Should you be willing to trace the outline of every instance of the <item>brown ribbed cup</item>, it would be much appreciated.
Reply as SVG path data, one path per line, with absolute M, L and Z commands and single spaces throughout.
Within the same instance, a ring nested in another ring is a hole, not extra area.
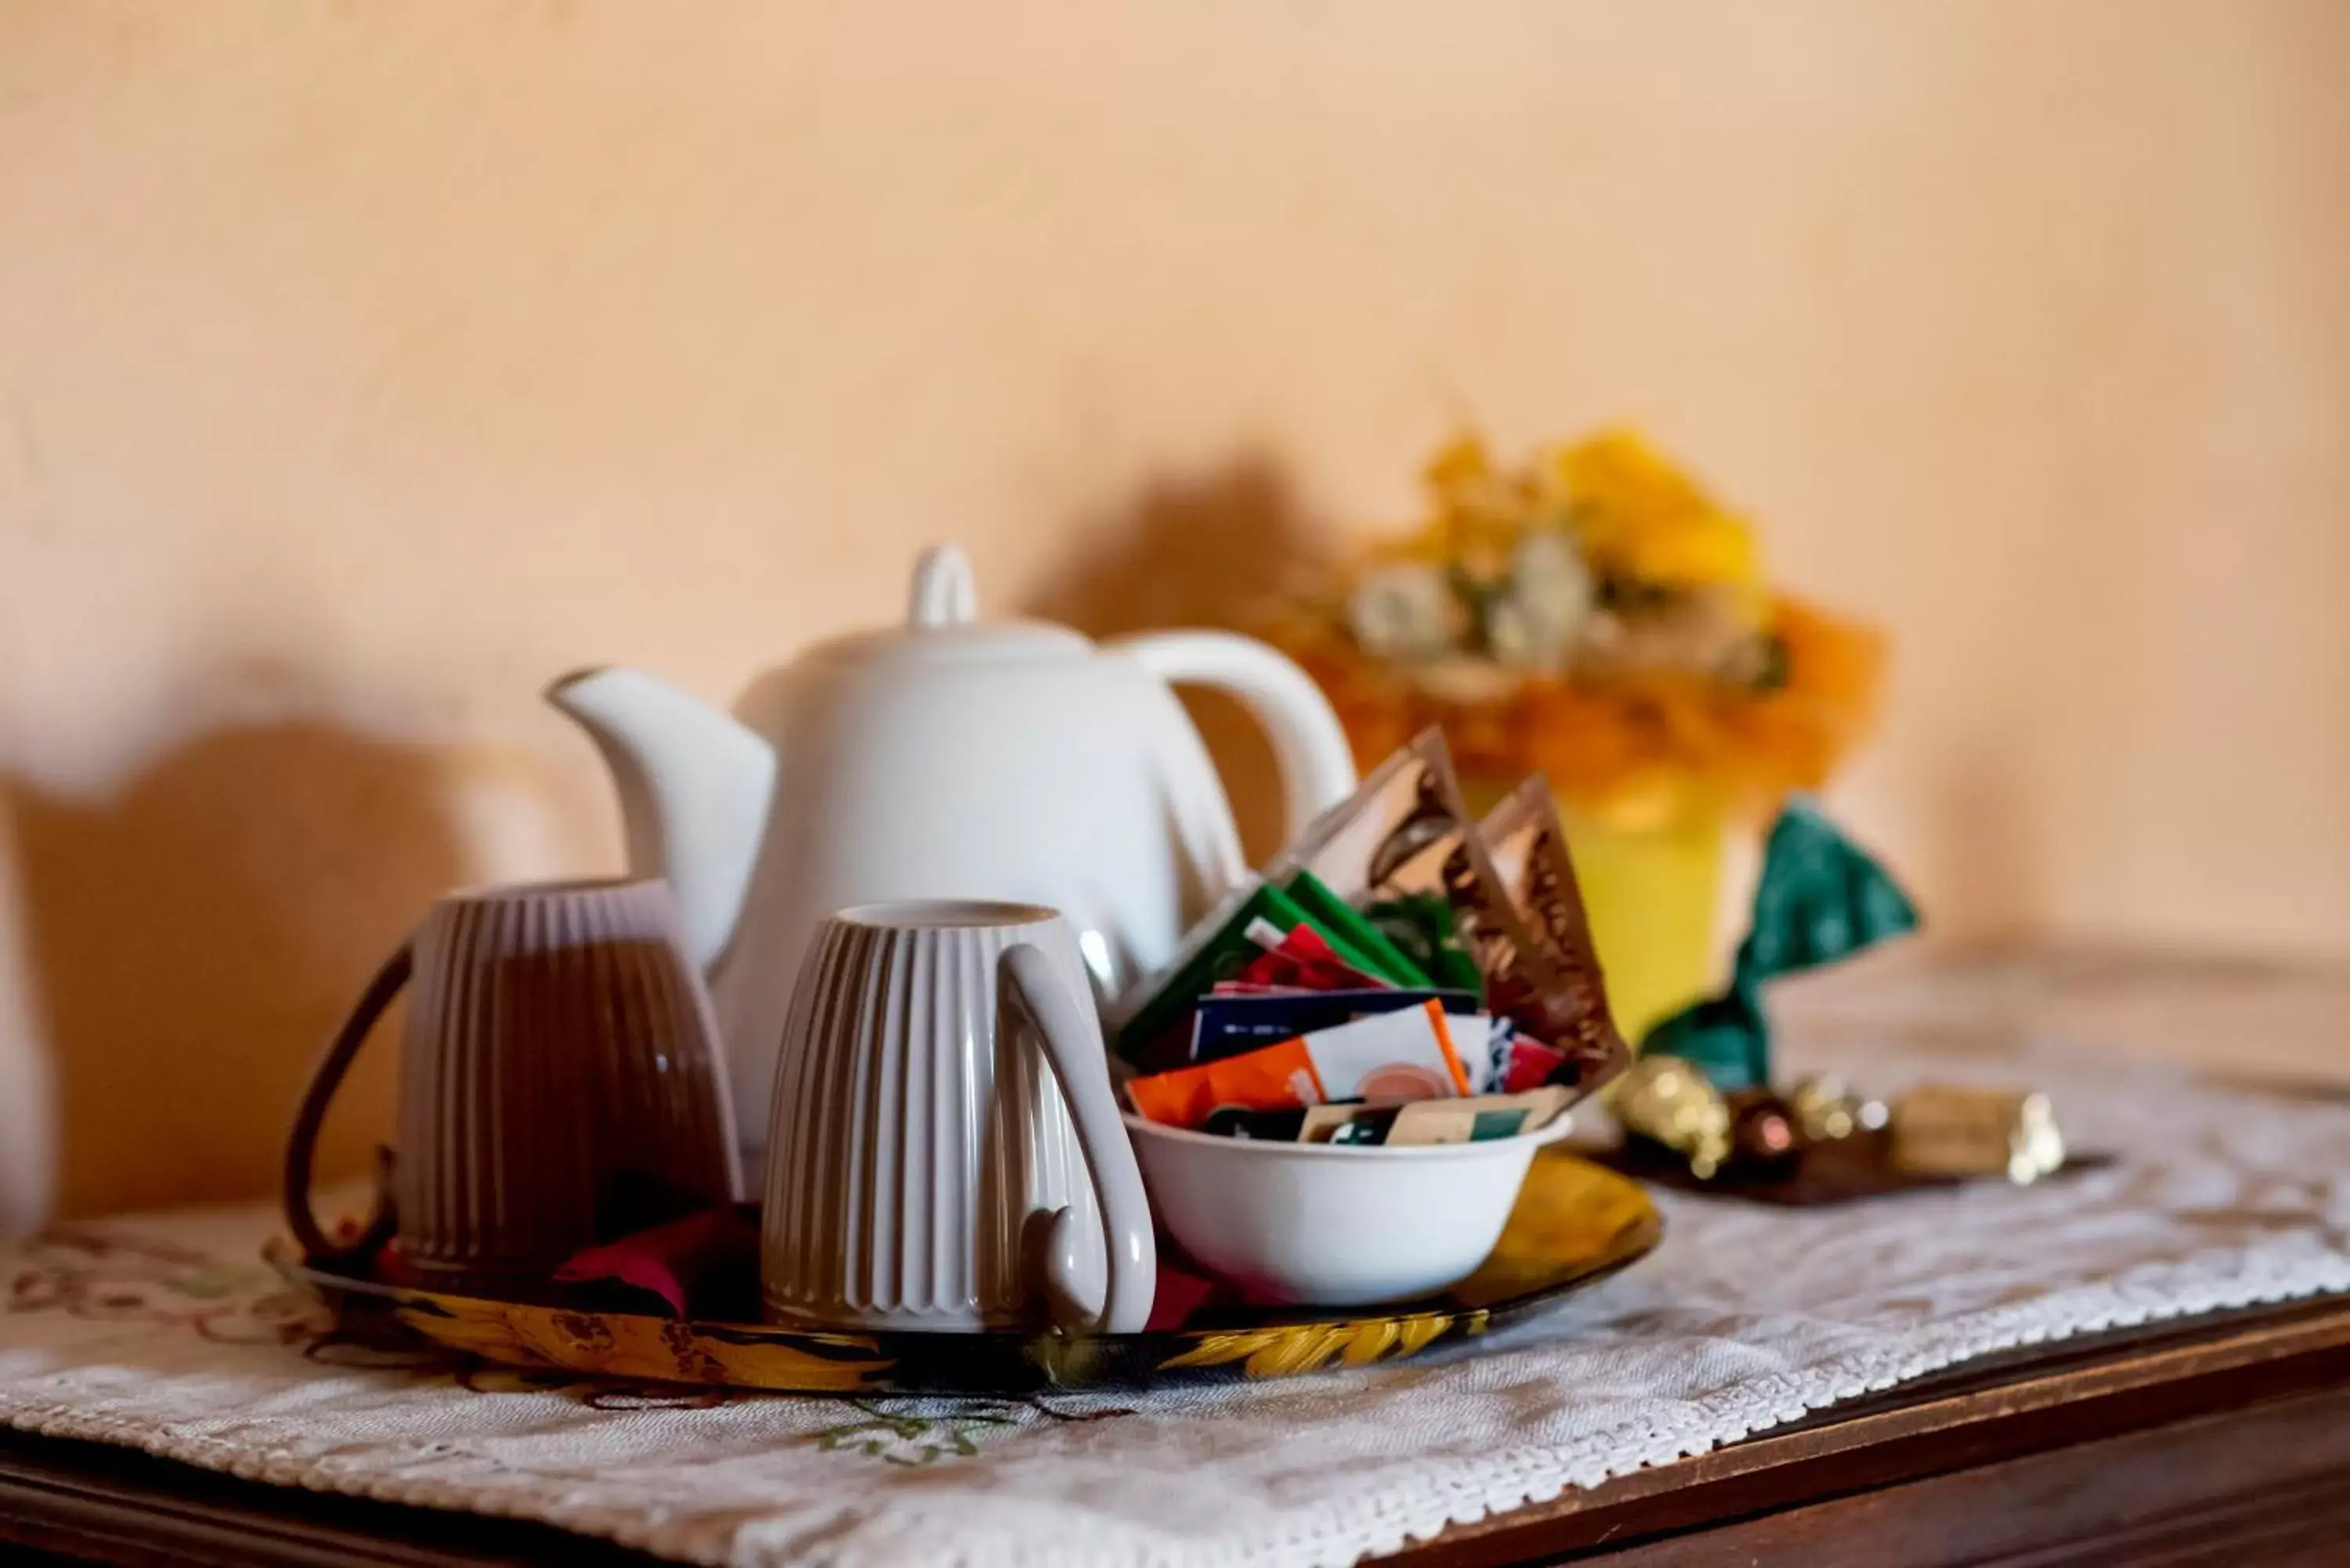
M 543 1275 L 595 1238 L 598 1199 L 627 1181 L 710 1204 L 735 1200 L 741 1194 L 725 1080 L 707 997 L 682 949 L 676 904 L 666 883 L 656 880 L 520 885 L 452 895 L 436 903 L 411 940 L 386 966 L 322 1061 L 296 1120 L 287 1157 L 287 1219 L 312 1254 L 351 1251 L 325 1238 L 308 1211 L 308 1169 L 317 1123 L 369 1025 L 413 971 L 399 1085 L 398 1141 L 389 1205 L 361 1245 L 394 1228 L 403 1258 L 446 1284 L 475 1286 Z

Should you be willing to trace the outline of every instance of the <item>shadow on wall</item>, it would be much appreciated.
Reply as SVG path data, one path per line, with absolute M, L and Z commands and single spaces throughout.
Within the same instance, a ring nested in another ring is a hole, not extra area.
M 51 1053 L 61 1125 L 58 1211 L 62 1216 L 272 1192 L 288 1116 L 316 1054 L 370 973 L 440 892 L 462 877 L 466 857 L 450 810 L 446 753 L 384 742 L 306 721 L 216 731 L 160 757 L 120 794 L 96 804 L 57 797 L 18 780 L 0 781 L 1 842 L 12 841 L 35 1014 Z M 321 1179 L 364 1169 L 373 1146 L 388 1137 L 394 1051 L 380 1038 L 356 1069 L 322 1148 Z
M 1195 476 L 1156 482 L 1106 515 L 1084 521 L 1065 566 L 1023 605 L 1021 613 L 1066 624 L 1097 639 L 1143 630 L 1191 627 L 1244 629 L 1264 601 L 1315 580 L 1331 565 L 1332 541 L 1304 512 L 1284 472 L 1269 459 L 1253 454 Z M 1240 705 L 1213 692 L 1185 691 L 1182 698 L 1222 774 L 1250 860 L 1260 864 L 1280 846 L 1282 808 L 1278 769 L 1269 742 Z

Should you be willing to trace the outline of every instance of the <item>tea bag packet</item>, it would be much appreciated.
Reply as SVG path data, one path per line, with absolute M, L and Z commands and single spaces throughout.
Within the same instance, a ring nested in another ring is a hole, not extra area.
M 1818 811 L 1798 801 L 1781 811 L 1766 843 L 1746 934 L 1738 949 L 1729 983 L 1721 992 L 1692 1004 L 1659 1023 L 1644 1039 L 1642 1052 L 1686 1058 L 1723 1090 L 1767 1086 L 1772 1080 L 1769 1026 L 1762 1003 L 1762 986 L 1771 979 L 1842 960 L 1918 926 L 1916 909 L 1884 867 L 1845 836 Z
M 1193 1015 L 1191 1059 L 1198 1063 L 1240 1054 L 1369 1015 L 1403 1011 L 1435 1002 L 1444 1012 L 1466 1062 L 1475 1054 L 1471 1043 L 1490 1033 L 1490 1022 L 1476 1013 L 1476 1000 L 1471 992 L 1399 989 L 1283 991 L 1253 994 L 1214 994 L 1201 1001 Z
M 1406 1147 L 1481 1142 L 1513 1137 L 1543 1129 L 1565 1112 L 1576 1091 L 1563 1085 L 1546 1085 L 1524 1093 L 1416 1103 L 1401 1107 L 1387 1137 L 1388 1146 Z
M 1476 969 L 1488 1009 L 1543 1036 L 1551 1022 L 1543 999 L 1557 989 L 1558 978 L 1513 909 L 1461 798 L 1440 731 L 1430 728 L 1373 772 L 1353 796 L 1322 815 L 1268 867 L 1267 879 L 1284 885 L 1300 872 L 1309 872 L 1351 908 L 1364 909 L 1407 899 L 1440 898 L 1451 911 L 1454 940 Z
M 1488 1070 L 1480 1092 L 1515 1093 L 1529 1091 L 1567 1076 L 1568 1054 L 1521 1032 L 1508 1019 L 1495 1019 L 1489 1038 Z
M 1300 1112 L 1295 1141 L 1357 1146 L 1418 1147 L 1489 1141 L 1517 1137 L 1546 1127 L 1568 1108 L 1575 1091 L 1555 1085 L 1520 1094 L 1419 1101 L 1391 1107 L 1329 1104 Z
M 1430 971 L 1398 945 L 1381 924 L 1350 905 L 1310 870 L 1301 869 L 1294 873 L 1282 888 L 1321 929 L 1334 932 L 1374 965 L 1380 975 L 1399 986 L 1427 986 L 1431 979 Z
M 1210 994 L 1221 993 L 1228 985 L 1257 991 L 1326 992 L 1389 988 L 1396 982 L 1346 961 L 1315 928 L 1301 923 L 1284 932 L 1263 919 L 1252 921 L 1243 934 L 1260 951 L 1243 964 L 1229 981 L 1219 981 Z
M 1378 987 L 1394 983 L 1342 936 L 1321 927 L 1283 888 L 1262 882 L 1214 918 L 1214 924 L 1189 941 L 1174 970 L 1154 985 L 1148 997 L 1118 1031 L 1118 1053 L 1131 1062 L 1147 1065 L 1167 1065 L 1170 1036 L 1194 1003 L 1226 979 L 1258 984 L 1299 984 L 1326 989 L 1335 985 Z
M 1221 1111 L 1280 1111 L 1346 1099 L 1375 1103 L 1468 1096 L 1471 1086 L 1441 1006 L 1431 1000 L 1414 1009 L 1364 1017 L 1244 1054 L 1178 1070 L 1130 1079 L 1125 1087 L 1136 1110 L 1147 1119 L 1182 1127 L 1200 1127 Z
M 1350 1102 L 1312 1107 L 1299 1113 L 1298 1127 L 1292 1141 L 1305 1143 L 1326 1143 L 1350 1147 L 1374 1147 L 1384 1145 L 1397 1117 L 1406 1107 L 1402 1106 L 1370 1106 Z
M 1325 1107 L 1300 1107 L 1278 1110 L 1250 1110 L 1229 1106 L 1211 1113 L 1196 1129 L 1210 1135 L 1248 1140 L 1288 1143 L 1299 1141 L 1305 1117 Z
M 1541 950 L 1552 984 L 1543 998 L 1543 1024 L 1533 1029 L 1548 1047 L 1565 1055 L 1575 1081 L 1591 1085 L 1613 1076 L 1628 1061 L 1628 1052 L 1612 1016 L 1583 898 L 1555 798 L 1546 780 L 1538 774 L 1523 782 L 1489 812 L 1479 825 L 1479 835 L 1513 908 Z

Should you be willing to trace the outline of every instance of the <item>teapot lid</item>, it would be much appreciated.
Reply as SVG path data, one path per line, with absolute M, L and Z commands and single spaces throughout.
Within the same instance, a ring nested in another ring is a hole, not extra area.
M 982 621 L 977 618 L 975 588 L 969 558 L 958 545 L 928 546 L 919 557 L 912 575 L 905 626 L 873 628 L 827 639 L 803 657 L 827 660 L 847 659 L 880 661 L 1063 658 L 1092 652 L 1092 643 L 1066 627 L 1030 620 Z

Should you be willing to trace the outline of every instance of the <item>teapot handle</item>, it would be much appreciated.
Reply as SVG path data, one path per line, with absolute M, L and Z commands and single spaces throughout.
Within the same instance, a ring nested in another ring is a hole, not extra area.
M 1134 659 L 1164 681 L 1202 685 L 1228 693 L 1249 710 L 1273 741 L 1283 775 L 1285 809 L 1284 843 L 1296 837 L 1317 815 L 1352 794 L 1357 781 L 1352 754 L 1343 728 L 1321 691 L 1298 665 L 1264 643 L 1232 632 L 1189 630 L 1143 634 L 1112 640 L 1107 648 Z
M 1073 991 L 1036 946 L 1021 941 L 1005 949 L 999 961 L 999 994 L 1008 1010 L 1032 1029 L 1068 1106 L 1106 1229 L 1108 1283 L 1097 1319 L 1079 1308 L 1065 1261 L 1073 1250 L 1072 1212 L 1064 1207 L 1054 1215 L 1044 1250 L 1046 1290 L 1057 1327 L 1073 1334 L 1128 1334 L 1144 1330 L 1153 1306 L 1157 1272 L 1155 1236 L 1145 1188 L 1109 1083 L 1105 1047 Z

